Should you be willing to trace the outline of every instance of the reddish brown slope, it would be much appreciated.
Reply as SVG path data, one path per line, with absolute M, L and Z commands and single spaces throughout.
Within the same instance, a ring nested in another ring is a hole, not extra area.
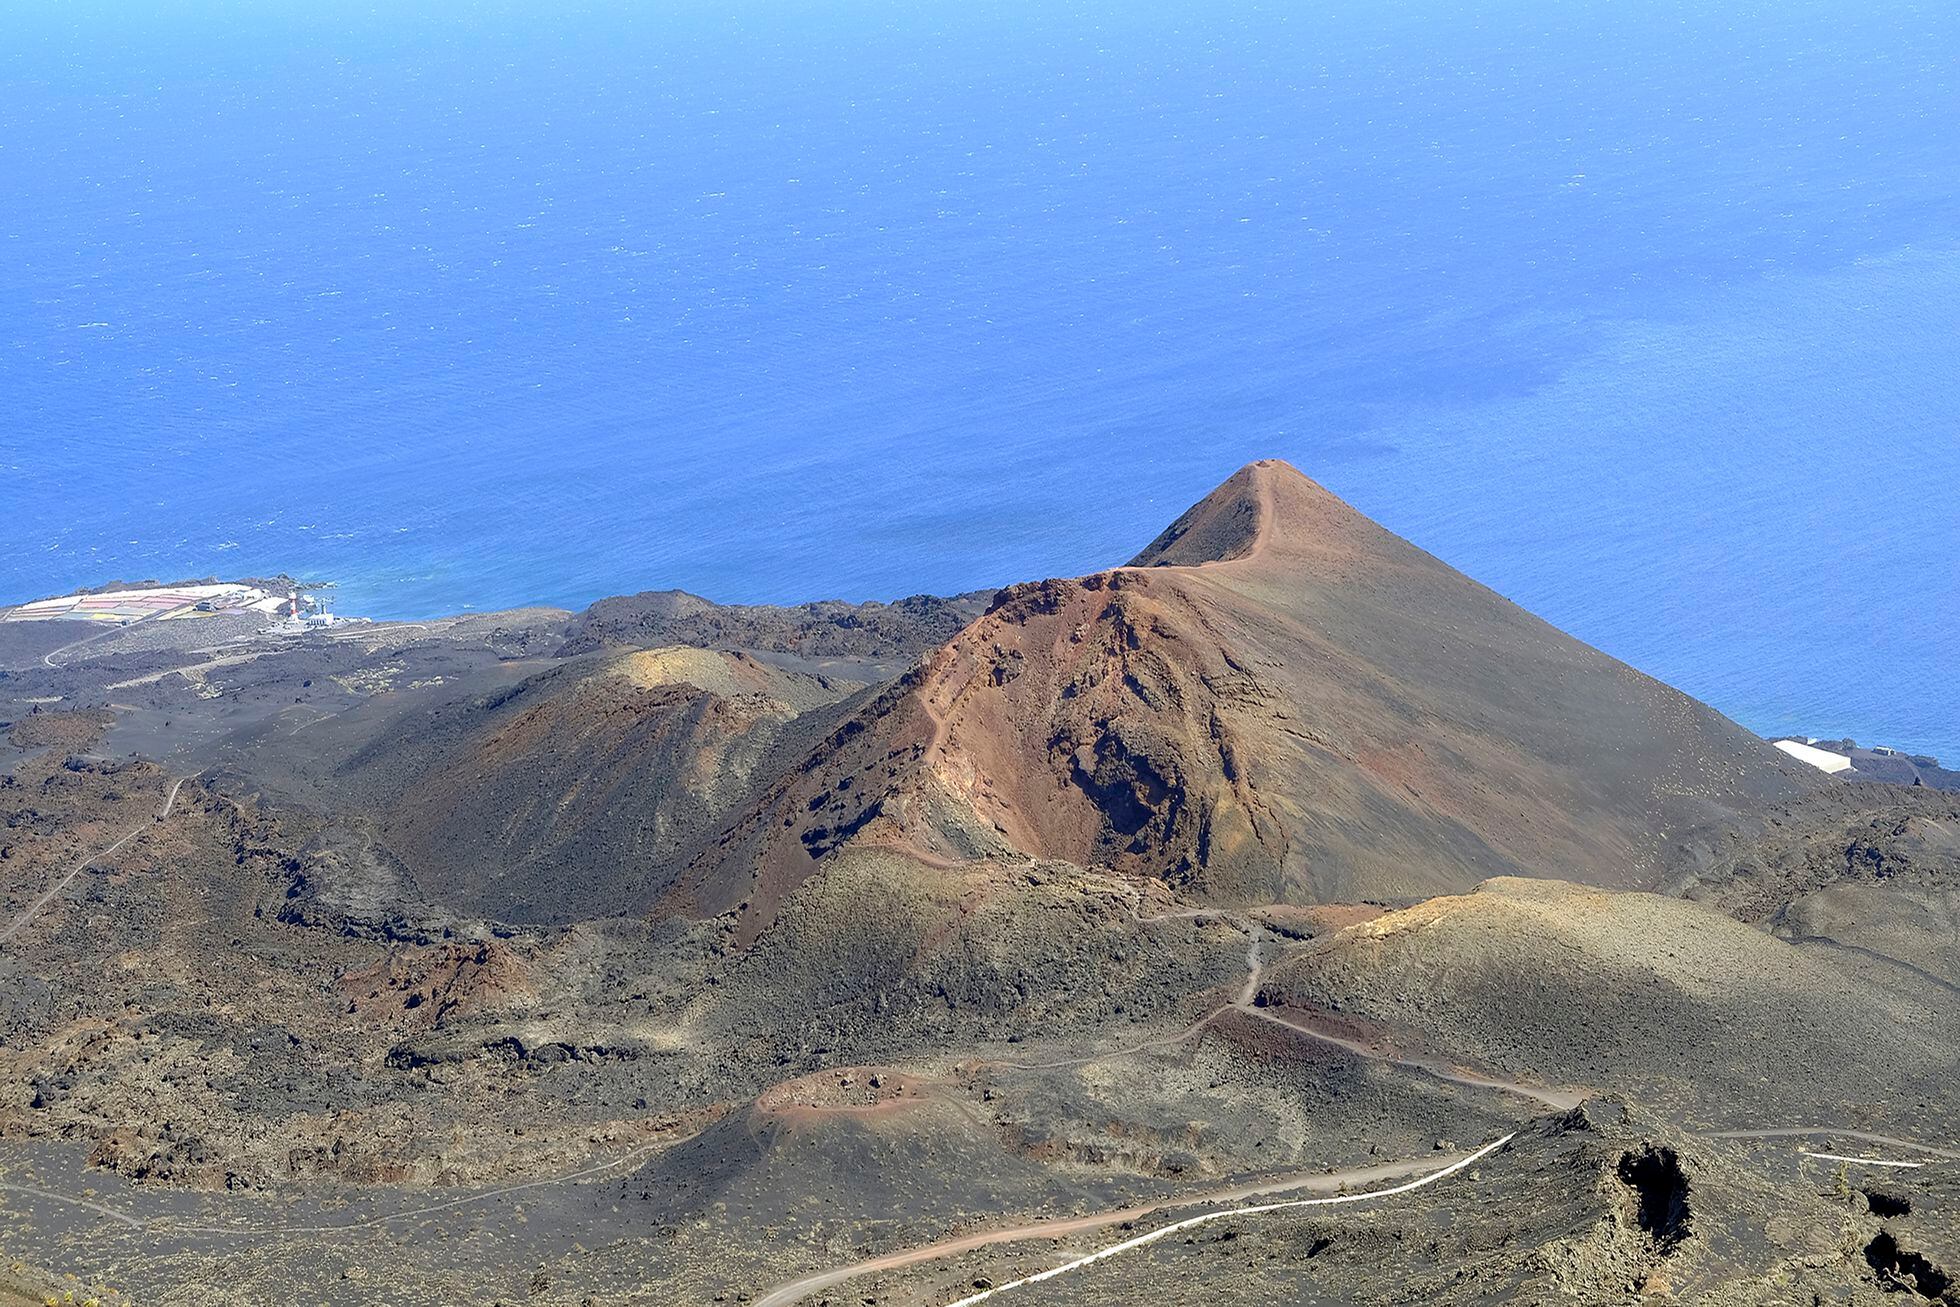
M 827 742 L 697 860 L 680 901 L 699 911 L 746 901 L 753 931 L 823 854 L 847 839 L 899 845 L 930 861 L 1008 849 L 1161 877 L 1227 901 L 1401 899 L 1462 890 L 1490 874 L 1523 873 L 1634 887 L 1654 886 L 1698 834 L 1808 784 L 1761 742 L 1708 708 L 1574 640 L 1369 521 L 1286 464 L 1266 461 L 1241 470 L 1122 570 L 1018 587 Z

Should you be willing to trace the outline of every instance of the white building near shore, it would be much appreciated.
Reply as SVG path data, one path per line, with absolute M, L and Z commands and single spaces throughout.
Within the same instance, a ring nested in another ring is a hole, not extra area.
M 1836 773 L 1848 770 L 1853 766 L 1849 757 L 1794 740 L 1774 740 L 1774 746 L 1794 758 L 1829 773 Z

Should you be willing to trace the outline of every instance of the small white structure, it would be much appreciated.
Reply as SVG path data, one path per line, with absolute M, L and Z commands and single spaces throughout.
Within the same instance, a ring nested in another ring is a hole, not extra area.
M 1794 740 L 1774 740 L 1774 746 L 1796 759 L 1829 773 L 1837 773 L 1850 769 L 1853 763 L 1849 757 Z

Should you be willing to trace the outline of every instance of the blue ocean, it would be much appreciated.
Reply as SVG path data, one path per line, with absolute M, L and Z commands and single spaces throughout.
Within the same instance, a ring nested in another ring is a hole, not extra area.
M 950 592 L 1119 563 L 1243 461 L 1284 456 L 1377 519 L 1572 632 L 1767 732 L 1803 731 L 1960 756 L 1960 7 L 1938 0 L 765 0 L 527 3 L 5 0 L 0 61 L 0 602 L 112 579 L 285 572 L 338 581 L 341 612 L 396 618 L 676 586 L 729 602 Z

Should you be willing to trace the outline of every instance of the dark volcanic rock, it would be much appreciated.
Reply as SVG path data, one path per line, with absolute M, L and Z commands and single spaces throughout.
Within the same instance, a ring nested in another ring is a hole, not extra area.
M 561 657 L 590 652 L 610 644 L 643 645 L 677 644 L 712 649 L 748 649 L 792 654 L 807 658 L 852 657 L 908 659 L 949 639 L 986 608 L 987 592 L 952 597 L 916 596 L 890 603 L 823 601 L 792 606 L 722 605 L 682 591 L 650 591 L 600 600 L 573 619 Z

